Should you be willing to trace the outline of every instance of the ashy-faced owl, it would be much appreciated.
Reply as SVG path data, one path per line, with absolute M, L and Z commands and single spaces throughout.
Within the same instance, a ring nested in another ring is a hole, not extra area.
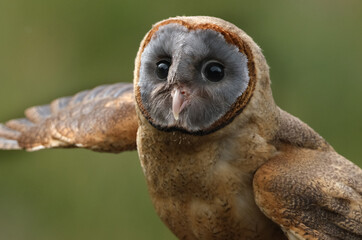
M 168 19 L 155 24 L 142 41 L 135 63 L 134 84 L 117 84 L 98 87 L 92 90 L 81 92 L 73 97 L 60 98 L 47 105 L 30 108 L 25 113 L 26 119 L 12 120 L 0 126 L 0 148 L 34 150 L 56 147 L 81 147 L 103 152 L 117 152 L 137 149 L 153 203 L 159 216 L 178 238 L 185 239 L 362 239 L 362 170 L 337 153 L 326 141 L 307 125 L 279 108 L 274 102 L 270 88 L 269 69 L 265 59 L 256 43 L 239 28 L 221 19 L 210 17 L 178 17 Z

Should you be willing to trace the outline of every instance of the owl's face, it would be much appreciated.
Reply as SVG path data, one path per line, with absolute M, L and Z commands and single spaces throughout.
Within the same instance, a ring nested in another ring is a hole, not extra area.
M 151 124 L 160 130 L 169 131 L 180 131 L 193 134 L 204 134 L 212 132 L 226 124 L 219 121 L 229 115 L 230 109 L 234 107 L 248 88 L 250 79 L 248 65 L 248 58 L 237 46 L 226 41 L 224 35 L 216 30 L 199 28 L 191 29 L 181 24 L 172 22 L 161 26 L 151 36 L 141 55 L 140 62 L 138 86 L 140 95 L 138 101 L 142 113 Z M 229 116 L 228 123 L 236 116 Z

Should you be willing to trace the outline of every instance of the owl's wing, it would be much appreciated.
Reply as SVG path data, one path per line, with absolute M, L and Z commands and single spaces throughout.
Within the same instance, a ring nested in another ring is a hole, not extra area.
M 253 183 L 256 203 L 266 216 L 281 226 L 289 239 L 357 239 L 362 239 L 362 170 L 332 150 L 328 152 L 289 147 L 283 152 L 260 167 L 255 174 Z
M 133 94 L 133 85 L 126 83 L 116 83 L 118 84 L 100 86 L 88 91 L 83 91 L 71 97 L 67 97 L 56 99 L 48 105 L 31 107 L 25 111 L 26 118 L 11 120 L 4 124 L 0 124 L 0 149 L 25 149 L 31 151 L 47 148 L 64 147 L 76 147 L 92 149 L 96 151 L 117 152 L 136 149 L 136 134 L 138 127 L 137 119 Z

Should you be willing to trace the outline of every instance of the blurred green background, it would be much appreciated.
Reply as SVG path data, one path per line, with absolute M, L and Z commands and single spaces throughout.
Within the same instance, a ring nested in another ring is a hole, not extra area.
M 30 106 L 47 103 L 53 99 L 101 84 L 132 80 L 134 58 L 141 40 L 153 23 L 167 17 L 179 15 L 208 15 L 220 17 L 232 22 L 247 32 L 262 48 L 271 68 L 272 88 L 276 101 L 280 106 L 308 123 L 330 142 L 338 152 L 362 166 L 362 76 L 362 0 L 307 0 L 243 1 L 239 0 L 207 1 L 132 1 L 106 0 L 102 1 L 32 0 L 0 0 L 0 123 L 12 118 L 22 117 L 23 110 Z M 0 239 L 14 240 L 145 239 L 175 239 L 157 217 L 150 202 L 136 152 L 129 152 L 116 155 L 95 153 L 85 150 L 63 150 L 59 149 L 30 153 L 0 151 Z

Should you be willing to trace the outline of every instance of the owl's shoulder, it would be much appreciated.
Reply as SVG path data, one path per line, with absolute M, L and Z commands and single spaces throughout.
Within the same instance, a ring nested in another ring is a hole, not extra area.
M 328 150 L 333 149 L 332 146 L 327 143 L 328 142 L 309 126 L 298 118 L 279 108 L 278 109 L 278 124 L 277 131 L 274 138 L 274 142 L 276 145 L 280 144 L 284 144 L 310 149 Z

